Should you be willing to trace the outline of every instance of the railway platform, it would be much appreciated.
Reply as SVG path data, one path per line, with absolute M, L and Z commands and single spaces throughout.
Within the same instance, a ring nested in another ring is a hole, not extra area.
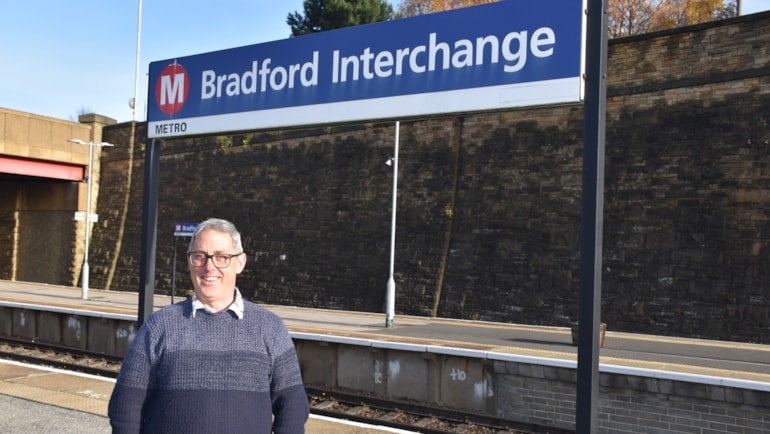
M 515 421 L 570 429 L 574 422 L 577 347 L 573 346 L 569 328 L 503 324 L 404 316 L 396 316 L 392 328 L 385 327 L 385 314 L 340 311 L 264 305 L 283 319 L 295 341 L 306 385 L 344 388 L 393 399 L 424 402 Z M 750 427 L 770 433 L 770 346 L 753 344 L 632 334 L 612 331 L 610 324 L 600 355 L 600 420 L 607 432 L 619 432 L 635 423 L 656 425 L 668 432 L 691 432 L 693 426 Z M 0 281 L 0 333 L 66 340 L 74 323 L 86 347 L 104 345 L 104 352 L 120 353 L 126 350 L 136 319 L 138 294 L 91 290 L 87 300 L 81 299 L 81 288 Z M 171 303 L 170 296 L 154 295 L 155 310 Z M 736 414 L 721 420 L 714 414 Z
M 502 324 L 403 316 L 396 316 L 392 328 L 386 328 L 384 314 L 338 311 L 270 305 L 263 306 L 279 315 L 293 334 L 314 334 L 340 337 L 375 338 L 385 341 L 419 345 L 424 344 L 448 346 L 477 351 L 494 351 L 525 356 L 576 360 L 577 348 L 571 344 L 570 330 L 566 328 Z M 602 363 L 632 367 L 656 369 L 693 374 L 712 375 L 770 383 L 770 346 L 730 342 L 643 335 L 615 332 L 610 329 L 607 333 L 601 359 Z M 81 299 L 81 288 L 0 280 L 0 307 L 23 307 L 93 315 L 130 321 L 136 319 L 139 294 L 90 289 L 87 300 Z M 156 294 L 153 298 L 155 311 L 172 303 L 171 297 Z M 182 301 L 182 297 L 175 297 L 174 303 Z
M 30 434 L 41 433 L 76 434 L 107 433 L 111 430 L 107 413 L 107 408 L 114 384 L 114 380 L 101 377 L 7 361 L 0 360 L 0 410 L 0 432 L 9 432 Z M 312 415 L 306 424 L 306 433 L 311 434 L 406 434 L 404 431 Z

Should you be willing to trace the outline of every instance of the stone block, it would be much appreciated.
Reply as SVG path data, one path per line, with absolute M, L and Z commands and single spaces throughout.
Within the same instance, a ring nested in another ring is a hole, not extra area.
M 113 355 L 115 354 L 115 320 L 104 318 L 98 318 L 92 317 L 87 320 L 88 327 L 87 334 L 88 350 L 95 352 Z
M 132 321 L 116 321 L 115 338 L 115 355 L 119 356 L 123 356 L 127 353 L 131 343 L 133 340 L 138 329 L 137 323 Z
M 370 347 L 358 346 L 340 346 L 337 354 L 338 360 L 337 371 L 337 379 L 339 387 L 382 395 L 384 382 L 384 362 L 381 351 L 374 350 Z
M 12 336 L 20 339 L 31 340 L 37 339 L 36 320 L 36 314 L 34 311 L 26 309 L 13 309 L 13 327 Z
M 491 375 L 491 370 L 487 370 L 484 361 L 479 359 L 469 359 L 451 356 L 445 356 L 440 363 L 440 380 L 441 386 L 440 403 L 451 407 L 476 411 L 484 411 L 491 405 L 491 401 L 494 396 L 494 381 Z
M 391 398 L 400 399 L 411 399 L 419 401 L 427 401 L 430 394 L 427 387 L 431 373 L 429 367 L 432 363 L 425 359 L 421 353 L 415 353 L 403 351 L 389 350 L 385 352 L 385 364 L 383 368 L 385 376 L 386 395 Z
M 58 345 L 62 345 L 62 333 L 61 320 L 62 314 L 60 314 L 55 312 L 41 311 L 37 313 L 37 330 L 38 340 L 43 343 L 53 344 Z
M 62 341 L 65 346 L 82 349 L 86 349 L 88 344 L 87 339 L 88 329 L 87 317 L 76 315 L 67 315 L 64 319 L 62 334 Z
M 721 386 L 712 386 L 714 385 L 708 387 L 708 394 L 709 394 L 708 398 L 712 401 L 720 402 L 725 401 L 726 392 L 725 387 Z
M 0 307 L 0 336 L 7 337 L 11 337 L 13 328 L 13 309 L 10 308 Z
M 325 342 L 309 341 L 298 341 L 296 345 L 300 368 L 303 378 L 304 384 L 312 386 L 336 386 L 337 362 L 337 345 Z

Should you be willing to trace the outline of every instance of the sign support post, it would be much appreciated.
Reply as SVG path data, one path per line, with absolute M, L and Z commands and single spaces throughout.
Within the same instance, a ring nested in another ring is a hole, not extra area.
M 174 304 L 175 286 L 176 265 L 177 247 L 177 234 L 174 235 L 173 244 L 172 269 L 171 290 L 170 289 L 171 304 Z
M 584 111 L 584 137 L 580 257 L 578 364 L 576 403 L 576 433 L 589 434 L 596 432 L 599 372 L 599 335 L 601 311 L 601 286 L 603 214 L 606 112 L 607 62 L 607 0 L 589 0 L 587 12 L 586 92 Z
M 174 304 L 175 286 L 176 265 L 177 247 L 177 238 L 181 236 L 184 237 L 192 237 L 198 225 L 197 223 L 175 223 L 174 230 L 173 250 L 172 269 L 171 303 Z
M 153 311 L 153 303 L 157 241 L 158 202 L 159 188 L 160 141 L 152 139 L 147 146 L 145 156 L 145 163 L 142 220 L 140 270 L 139 293 L 139 301 L 137 322 L 140 327 Z

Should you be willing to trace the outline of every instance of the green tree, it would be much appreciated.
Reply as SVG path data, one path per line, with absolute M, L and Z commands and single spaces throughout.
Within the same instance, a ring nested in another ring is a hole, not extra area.
M 377 22 L 393 19 L 394 15 L 393 7 L 385 0 L 305 0 L 303 5 L 304 15 L 298 12 L 288 13 L 287 22 L 291 29 L 292 36 L 296 36 Z

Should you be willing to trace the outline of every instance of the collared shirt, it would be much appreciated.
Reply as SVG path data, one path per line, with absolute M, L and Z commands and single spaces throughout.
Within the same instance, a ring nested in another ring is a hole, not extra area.
M 239 290 L 236 286 L 234 292 L 234 300 L 225 310 L 231 311 L 235 314 L 238 319 L 242 319 L 244 314 L 244 304 L 243 299 Z M 201 309 L 205 309 L 210 311 L 203 303 L 198 300 L 196 295 L 197 294 L 193 293 L 192 300 L 192 315 L 193 319 L 196 315 L 196 312 Z

